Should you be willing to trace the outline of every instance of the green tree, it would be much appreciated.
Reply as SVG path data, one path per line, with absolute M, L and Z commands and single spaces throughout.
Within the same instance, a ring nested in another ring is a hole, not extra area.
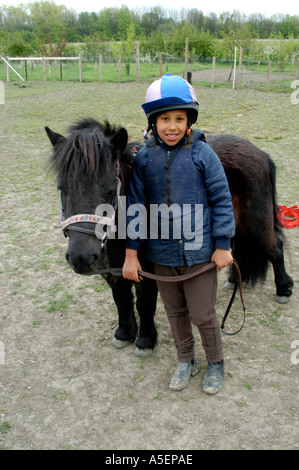
M 30 5 L 31 19 L 31 23 L 35 30 L 35 32 L 40 39 L 45 41 L 49 39 L 54 42 L 58 40 L 61 35 L 66 33 L 66 28 L 64 20 L 66 16 L 67 12 L 66 7 L 62 5 L 58 6 L 53 2 L 46 1 L 42 2 L 35 2 Z
M 293 35 L 287 40 L 283 39 L 282 33 L 280 33 L 275 36 L 275 41 L 273 44 L 272 52 L 269 56 L 273 61 L 278 61 L 280 65 L 280 69 L 283 71 L 284 70 L 285 62 L 289 59 L 298 54 L 299 50 L 298 41 L 294 41 Z
M 186 21 L 188 24 L 192 24 L 199 30 L 201 30 L 203 27 L 204 29 L 206 19 L 205 18 L 202 11 L 197 10 L 196 8 L 193 8 L 189 10 L 186 17 Z
M 0 12 L 0 21 L 1 27 L 5 28 L 6 31 L 14 33 L 17 31 L 30 30 L 30 15 L 27 10 L 26 6 L 22 4 L 17 7 L 11 6 L 4 6 Z
M 297 36 L 298 38 L 299 30 L 299 14 L 296 18 L 296 16 L 285 15 L 287 16 L 283 17 L 278 27 L 278 32 L 282 34 L 283 38 L 295 37 Z
M 81 12 L 78 17 L 77 26 L 77 30 L 78 34 L 84 37 L 95 34 L 97 32 L 98 28 L 98 16 L 96 13 L 92 12 L 91 13 L 87 12 Z
M 126 39 L 127 40 L 123 41 L 121 50 L 122 52 L 122 56 L 124 57 L 125 63 L 126 72 L 128 76 L 130 75 L 130 71 L 132 59 L 132 57 L 136 49 L 135 34 L 135 30 L 134 25 L 132 22 L 127 28 L 126 35 Z
M 164 10 L 163 11 L 161 7 L 157 6 L 158 7 L 151 8 L 151 10 L 143 15 L 142 18 L 141 24 L 144 31 L 146 37 L 149 37 L 153 31 L 156 31 L 159 27 L 161 25 L 166 22 L 166 18 Z
M 250 51 L 250 46 L 252 39 L 252 29 L 250 25 L 246 24 L 243 26 L 237 27 L 233 20 L 233 16 L 232 14 L 228 28 L 228 33 L 222 31 L 223 42 L 223 46 L 227 53 L 227 57 L 232 58 L 234 57 L 235 46 L 239 49 L 241 46 L 243 50 L 243 57 L 248 56 Z
M 199 33 L 194 25 L 183 23 L 182 26 L 175 30 L 173 37 L 173 41 L 175 49 L 174 51 L 176 55 L 180 56 L 184 56 L 185 42 L 186 37 L 188 37 L 189 45 L 189 50 L 198 55 L 196 56 L 203 58 L 210 57 L 213 55 L 214 45 L 214 37 L 208 32 L 206 32 L 202 29 Z
M 98 56 L 98 55 L 103 53 L 105 50 L 105 46 L 103 41 L 99 33 L 96 33 L 91 36 L 89 36 L 84 39 L 84 43 L 83 50 L 87 55 L 92 55 L 96 60 Z
M 128 41 L 128 32 L 129 30 L 134 31 L 134 37 L 135 35 L 135 29 L 133 24 L 133 20 L 131 14 L 127 6 L 123 6 L 118 10 L 116 19 L 117 31 L 117 35 L 116 39 L 123 41 L 125 40 Z
M 5 52 L 8 56 L 13 57 L 20 57 L 30 55 L 32 51 L 32 47 L 30 43 L 26 42 L 25 41 L 21 33 L 22 32 L 17 32 L 10 35 L 6 45 Z
M 116 39 L 117 37 L 117 9 L 113 8 L 104 8 L 99 14 L 98 20 L 97 21 L 98 31 L 103 39 L 108 40 Z

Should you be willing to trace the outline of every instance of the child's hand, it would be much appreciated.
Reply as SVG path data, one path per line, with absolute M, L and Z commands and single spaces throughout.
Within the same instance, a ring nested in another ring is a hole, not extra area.
M 214 264 L 216 264 L 219 271 L 223 268 L 229 265 L 233 264 L 233 258 L 229 250 L 220 249 L 216 249 L 212 256 L 211 261 L 216 263 Z
M 141 270 L 141 266 L 138 259 L 137 255 L 137 251 L 133 249 L 127 249 L 126 252 L 126 256 L 122 271 L 123 277 L 129 280 L 135 281 L 136 282 L 140 282 L 141 277 L 140 279 L 137 271 Z

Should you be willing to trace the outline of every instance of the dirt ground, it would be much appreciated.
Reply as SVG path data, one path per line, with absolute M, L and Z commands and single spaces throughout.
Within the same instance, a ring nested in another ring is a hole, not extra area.
M 252 289 L 245 289 L 246 323 L 241 333 L 232 337 L 223 336 L 226 368 L 224 389 L 216 396 L 206 396 L 201 389 L 206 363 L 196 331 L 196 354 L 202 366 L 200 374 L 191 379 L 189 387 L 180 392 L 169 391 L 169 380 L 178 363 L 162 304 L 159 299 L 156 318 L 160 344 L 148 358 L 135 358 L 133 344 L 122 350 L 116 350 L 111 343 L 117 324 L 116 311 L 109 288 L 99 276 L 87 277 L 77 275 L 67 266 L 64 257 L 67 242 L 59 231 L 59 198 L 53 178 L 46 173 L 45 163 L 51 151 L 42 126 L 48 125 L 60 133 L 80 115 L 87 115 L 88 105 L 98 117 L 93 99 L 102 93 L 102 101 L 111 91 L 112 84 L 105 84 L 100 91 L 94 84 L 71 84 L 45 90 L 42 84 L 35 84 L 22 90 L 11 85 L 6 90 L 6 104 L 0 107 L 1 225 L 0 294 L 1 298 L 0 333 L 0 448 L 14 450 L 37 449 L 104 450 L 286 450 L 299 448 L 298 372 L 299 368 L 298 289 L 299 254 L 298 227 L 287 231 L 286 267 L 294 282 L 294 293 L 288 304 L 280 305 L 275 302 L 275 289 L 271 269 L 265 284 Z M 197 88 L 202 108 L 201 120 L 206 131 L 230 131 L 247 137 L 271 154 L 277 163 L 280 204 L 298 204 L 298 118 L 286 95 L 272 96 L 251 91 L 242 93 L 242 102 L 236 103 L 231 90 Z M 109 103 L 110 116 L 116 105 L 117 93 L 134 95 L 139 104 L 147 86 L 115 85 L 114 96 Z M 129 131 L 140 138 L 141 126 L 132 109 L 125 103 L 126 109 L 119 114 L 116 123 L 127 122 Z M 220 274 L 217 310 L 221 320 L 231 294 L 224 287 L 226 272 Z M 241 306 L 237 297 L 229 324 L 233 330 L 241 322 Z M 79 102 L 86 102 L 87 96 L 90 104 L 79 107 Z

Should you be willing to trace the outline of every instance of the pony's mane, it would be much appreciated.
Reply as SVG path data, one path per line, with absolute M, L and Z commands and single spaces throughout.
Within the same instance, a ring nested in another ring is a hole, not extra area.
M 102 123 L 90 118 L 84 118 L 69 127 L 67 136 L 56 144 L 50 162 L 51 167 L 57 175 L 60 182 L 64 182 L 66 178 L 70 178 L 79 185 L 92 181 L 108 171 L 113 157 L 110 144 L 109 137 L 116 133 L 119 128 L 111 125 L 107 120 Z
M 119 129 L 119 127 L 112 125 L 108 120 L 104 120 L 104 122 L 102 123 L 92 118 L 83 118 L 78 121 L 69 127 L 68 131 L 71 133 L 75 131 L 85 130 L 98 128 L 105 136 L 110 137 L 116 133 Z

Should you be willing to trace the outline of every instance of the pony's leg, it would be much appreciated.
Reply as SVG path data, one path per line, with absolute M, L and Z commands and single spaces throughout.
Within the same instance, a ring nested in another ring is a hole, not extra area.
M 118 278 L 115 280 L 107 280 L 112 290 L 113 297 L 118 311 L 119 326 L 116 330 L 112 343 L 116 348 L 120 349 L 126 347 L 130 342 L 134 341 L 137 333 L 137 324 L 134 312 L 132 289 L 132 283 L 122 278 Z
M 239 236 L 234 246 L 233 255 L 239 265 L 242 277 L 244 283 L 254 286 L 258 280 L 265 280 L 267 269 L 267 263 L 271 262 L 274 272 L 276 291 L 276 302 L 281 303 L 286 303 L 292 294 L 293 280 L 287 273 L 285 268 L 283 246 L 283 242 L 278 233 L 270 234 L 269 232 L 263 243 L 260 238 L 259 245 L 255 244 L 253 249 L 248 239 L 245 244 Z M 235 272 L 233 269 L 229 276 L 228 281 L 225 286 L 227 288 L 232 288 L 237 281 Z M 275 247 L 269 252 L 268 240 L 272 237 L 273 243 Z
M 140 317 L 140 328 L 135 350 L 134 354 L 139 357 L 144 357 L 152 352 L 157 342 L 157 331 L 154 322 L 154 316 L 156 308 L 157 294 L 157 286 L 155 281 L 144 277 L 142 281 L 136 284 L 136 307 Z
M 285 268 L 283 246 L 283 242 L 277 234 L 276 236 L 277 240 L 277 244 L 275 249 L 269 254 L 269 260 L 272 264 L 274 273 L 276 288 L 276 302 L 283 304 L 283 303 L 287 303 L 289 299 L 292 294 L 293 281 L 291 277 L 287 273 Z

